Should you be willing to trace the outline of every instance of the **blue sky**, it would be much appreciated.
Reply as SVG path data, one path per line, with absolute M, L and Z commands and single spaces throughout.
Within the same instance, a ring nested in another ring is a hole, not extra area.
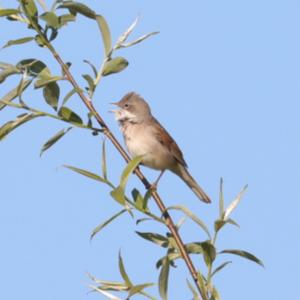
M 161 33 L 132 48 L 119 51 L 131 63 L 124 72 L 104 79 L 96 95 L 95 105 L 114 133 L 122 141 L 118 126 L 109 111 L 109 103 L 119 99 L 128 91 L 138 91 L 151 105 L 153 113 L 168 130 L 180 145 L 192 174 L 212 197 L 213 203 L 209 206 L 200 203 L 181 181 L 171 173 L 165 174 L 158 189 L 167 205 L 185 204 L 211 227 L 218 213 L 218 194 L 220 177 L 224 178 L 225 200 L 229 203 L 246 183 L 249 187 L 233 217 L 242 228 L 228 227 L 219 235 L 218 250 L 234 248 L 248 250 L 264 261 L 265 269 L 237 257 L 226 257 L 234 262 L 216 277 L 215 283 L 224 299 L 236 300 L 265 299 L 294 299 L 297 292 L 299 261 L 299 178 L 299 107 L 300 81 L 299 2 L 290 0 L 280 1 L 163 1 L 89 1 L 84 2 L 106 17 L 115 40 L 139 14 L 141 19 L 133 38 L 157 29 Z M 83 130 L 74 130 L 40 158 L 40 147 L 65 124 L 46 119 L 34 121 L 17 130 L 0 144 L 1 181 L 0 222 L 1 248 L 0 263 L 1 299 L 102 299 L 100 294 L 87 294 L 89 282 L 86 271 L 102 279 L 120 280 L 117 261 L 120 247 L 129 274 L 135 282 L 156 282 L 158 276 L 154 262 L 164 254 L 161 249 L 137 237 L 134 230 L 164 232 L 163 228 L 146 223 L 136 227 L 135 221 L 125 214 L 90 243 L 89 236 L 93 228 L 119 210 L 119 206 L 111 199 L 107 188 L 61 168 L 62 164 L 69 164 L 96 172 L 100 172 L 102 138 L 93 136 Z M 84 83 L 80 75 L 89 71 L 82 59 L 88 59 L 99 65 L 102 56 L 101 39 L 96 24 L 80 16 L 77 23 L 69 25 L 54 43 L 64 60 L 73 62 L 72 70 L 80 83 Z M 0 61 L 15 63 L 24 58 L 36 57 L 46 62 L 54 73 L 59 73 L 59 68 L 47 51 L 32 44 L 0 50 Z M 183 263 L 178 263 L 177 269 L 172 269 L 170 280 L 170 299 L 191 299 L 184 280 L 189 276 Z M 0 40 L 3 45 L 7 40 L 27 36 L 30 32 L 18 24 L 9 23 L 0 19 Z M 107 143 L 109 175 L 114 182 L 118 181 L 125 164 L 111 145 Z M 185 242 L 204 239 L 203 233 L 188 221 L 182 231 Z M 26 98 L 33 105 L 46 109 L 39 91 L 26 92 Z M 1 124 L 13 118 L 18 112 L 7 109 L 0 112 Z M 12 78 L 0 86 L 0 97 L 16 85 L 16 81 Z M 132 176 L 128 186 L 143 189 L 137 179 Z M 0 6 L 14 7 L 18 1 L 2 0 Z M 72 106 L 78 113 L 84 109 L 74 97 Z M 153 182 L 157 175 L 155 171 L 145 169 L 145 173 Z M 157 289 L 148 290 L 157 296 Z M 179 214 L 173 214 L 178 221 Z

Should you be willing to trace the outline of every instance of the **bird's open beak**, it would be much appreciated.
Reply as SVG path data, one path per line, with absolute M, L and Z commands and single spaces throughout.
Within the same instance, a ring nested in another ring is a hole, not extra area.
M 117 109 L 113 109 L 115 110 L 109 110 L 110 113 L 116 113 L 120 110 Z M 109 104 L 116 106 L 119 106 L 119 103 L 117 102 L 113 102 Z

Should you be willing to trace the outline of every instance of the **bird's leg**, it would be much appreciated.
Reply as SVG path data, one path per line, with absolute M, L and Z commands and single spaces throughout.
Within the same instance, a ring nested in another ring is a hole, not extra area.
M 152 190 L 156 190 L 157 188 L 158 183 L 163 174 L 164 174 L 165 170 L 162 170 L 159 175 L 155 182 L 151 184 L 150 189 Z

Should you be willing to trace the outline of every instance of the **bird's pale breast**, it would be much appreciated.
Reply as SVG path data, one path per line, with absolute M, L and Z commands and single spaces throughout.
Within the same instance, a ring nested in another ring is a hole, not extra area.
M 147 166 L 151 168 L 160 170 L 169 169 L 177 163 L 166 147 L 162 145 L 156 137 L 155 132 L 153 132 L 153 128 L 142 123 L 136 124 L 124 124 L 121 129 L 123 133 L 126 145 L 132 157 L 143 155 L 144 157 L 142 163 Z

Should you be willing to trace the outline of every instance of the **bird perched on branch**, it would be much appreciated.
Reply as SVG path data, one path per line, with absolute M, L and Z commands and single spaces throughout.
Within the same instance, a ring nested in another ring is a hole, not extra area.
M 139 156 L 143 156 L 142 160 L 142 164 L 153 169 L 160 170 L 161 172 L 158 178 L 155 182 L 155 187 L 165 170 L 169 170 L 177 175 L 189 186 L 199 199 L 207 203 L 211 202 L 210 198 L 206 194 L 193 178 L 188 171 L 186 162 L 180 149 L 174 140 L 162 125 L 152 116 L 150 108 L 147 102 L 140 96 L 134 92 L 130 92 L 124 96 L 121 100 L 112 104 L 116 105 L 119 109 L 113 111 L 122 131 L 128 150 L 132 157 Z

